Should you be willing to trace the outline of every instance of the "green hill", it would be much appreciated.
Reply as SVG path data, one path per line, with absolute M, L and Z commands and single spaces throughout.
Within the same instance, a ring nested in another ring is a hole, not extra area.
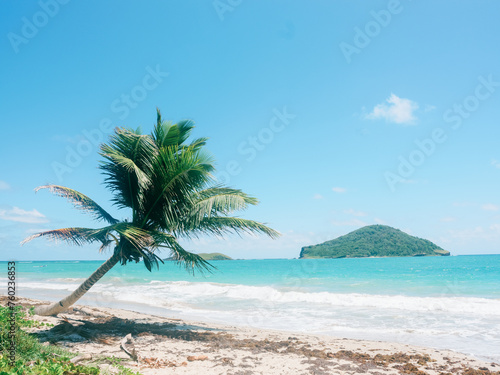
M 430 241 L 409 235 L 397 229 L 383 225 L 373 225 L 364 227 L 332 240 L 316 245 L 303 247 L 300 254 L 300 259 L 309 258 L 349 258 L 372 257 L 413 256 L 446 256 L 451 254 L 448 251 L 444 250 Z
M 224 254 L 220 253 L 200 253 L 197 255 L 199 255 L 204 259 L 209 261 L 212 260 L 232 260 L 232 258 Z

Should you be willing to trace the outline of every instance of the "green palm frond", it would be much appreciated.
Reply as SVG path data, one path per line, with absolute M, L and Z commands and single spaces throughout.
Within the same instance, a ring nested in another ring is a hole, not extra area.
M 157 147 L 159 148 L 166 147 L 179 144 L 177 142 L 179 138 L 179 132 L 177 127 L 170 122 L 165 121 L 156 126 L 153 132 L 152 136 Z
M 235 233 L 239 234 L 242 232 L 253 234 L 264 234 L 274 239 L 278 238 L 282 234 L 270 228 L 264 224 L 251 220 L 233 217 L 208 217 L 199 222 L 195 221 L 188 221 L 178 235 L 184 237 L 189 237 L 190 235 L 213 234 L 220 236 L 231 233 Z
M 190 120 L 185 120 L 181 121 L 176 124 L 162 120 L 161 113 L 157 107 L 157 122 L 152 134 L 152 137 L 156 144 L 158 148 L 173 146 L 181 146 L 188 139 L 191 132 L 194 127 L 194 123 Z
M 76 227 L 74 228 L 65 228 L 37 233 L 24 239 L 21 244 L 24 244 L 38 237 L 47 237 L 50 239 L 58 241 L 65 241 L 79 246 L 90 243 L 97 242 L 101 242 L 104 248 L 110 245 L 112 240 L 117 238 L 113 233 L 118 234 L 116 235 L 136 249 L 141 249 L 151 245 L 153 241 L 152 237 L 146 231 L 136 227 L 129 223 L 125 222 L 121 222 L 97 229 Z
M 110 239 L 106 239 L 101 245 L 99 248 L 99 253 L 106 251 L 113 242 L 114 241 Z
M 146 212 L 141 226 L 147 225 L 152 222 L 157 223 L 163 230 L 168 231 L 172 229 L 172 224 L 178 221 L 181 214 L 179 209 L 187 205 L 193 191 L 201 190 L 204 187 L 212 180 L 211 172 L 213 171 L 213 166 L 209 157 L 201 153 L 190 148 L 180 153 L 178 146 L 172 146 L 159 150 L 158 157 L 154 165 L 154 179 L 155 183 L 148 192 L 145 205 Z
M 149 176 L 143 171 L 139 167 L 135 162 L 135 161 L 127 157 L 115 150 L 105 145 L 102 148 L 105 158 L 109 159 L 112 163 L 114 168 L 117 168 L 120 172 L 124 170 L 129 175 L 133 175 L 137 181 L 139 186 L 144 189 L 147 185 L 151 183 Z
M 115 233 L 119 236 L 121 241 L 124 241 L 128 243 L 135 249 L 141 249 L 146 248 L 152 244 L 153 240 L 149 234 L 148 231 L 135 226 L 134 224 L 126 222 L 122 222 L 99 229 L 95 231 L 108 239 L 109 233 Z
M 52 240 L 57 241 L 65 241 L 71 244 L 79 246 L 95 242 L 100 242 L 104 244 L 108 241 L 106 234 L 99 230 L 88 228 L 83 228 L 75 227 L 73 228 L 64 228 L 37 233 L 28 237 L 21 242 L 21 245 L 31 241 L 36 238 L 43 237 L 47 237 Z
M 112 136 L 109 144 L 102 145 L 100 154 L 104 159 L 100 166 L 106 176 L 105 183 L 114 193 L 114 203 L 121 208 L 131 208 L 134 213 L 139 212 L 142 207 L 145 191 L 152 183 L 151 164 L 157 151 L 154 143 L 149 136 L 139 134 L 128 129 L 117 129 Z
M 213 187 L 201 191 L 196 194 L 194 201 L 190 210 L 191 215 L 196 215 L 200 221 L 203 217 L 209 217 L 213 215 L 226 215 L 232 212 L 246 209 L 250 205 L 257 205 L 259 200 L 244 193 L 240 190 L 227 188 Z
M 185 267 L 185 269 L 194 273 L 195 269 L 202 272 L 207 271 L 211 272 L 215 267 L 197 254 L 185 250 L 182 247 L 172 235 L 157 231 L 149 232 L 155 240 L 155 248 L 165 248 L 169 249 L 172 259 Z
M 154 265 L 158 270 L 159 268 L 159 262 L 164 263 L 164 262 L 158 255 L 154 253 L 154 249 L 153 251 L 149 249 L 136 249 L 136 251 L 140 257 L 141 257 L 144 262 L 146 268 L 151 272 Z
M 183 121 L 179 121 L 176 125 L 179 130 L 179 132 L 178 145 L 182 145 L 189 137 L 191 133 L 194 128 L 194 122 L 191 120 L 181 120 Z
M 35 193 L 42 189 L 49 189 L 51 193 L 55 194 L 62 197 L 66 198 L 72 202 L 76 208 L 82 210 L 91 214 L 98 220 L 102 220 L 112 224 L 119 222 L 115 219 L 93 200 L 87 196 L 77 191 L 63 186 L 55 185 L 43 185 L 45 186 L 40 186 L 35 189 Z
M 201 150 L 198 150 L 196 145 L 186 147 L 182 149 L 177 145 L 166 147 L 159 149 L 158 156 L 154 161 L 154 174 L 164 176 L 163 181 L 171 184 L 181 176 L 189 177 L 192 180 L 188 181 L 190 188 L 200 189 L 205 184 L 214 180 L 210 173 L 214 171 L 213 160 L 211 156 Z
M 204 146 L 205 146 L 208 140 L 208 138 L 199 138 L 190 143 L 189 147 L 190 147 L 194 150 L 199 150 Z

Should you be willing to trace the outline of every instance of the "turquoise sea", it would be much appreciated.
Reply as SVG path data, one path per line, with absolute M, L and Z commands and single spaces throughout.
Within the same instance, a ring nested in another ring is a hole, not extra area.
M 148 272 L 142 263 L 115 266 L 79 303 L 98 306 L 117 307 L 165 316 L 212 322 L 330 335 L 340 337 L 389 341 L 453 350 L 500 363 L 500 255 L 478 255 L 471 256 L 349 259 L 313 259 L 309 260 L 287 259 L 219 261 L 211 262 L 218 268 L 211 274 L 193 276 L 172 262 L 165 262 L 158 271 Z M 17 266 L 17 281 L 18 295 L 55 301 L 71 292 L 100 265 L 103 261 L 18 261 Z M 2 282 L 6 291 L 7 279 L 3 276 Z M 6 270 L 7 262 L 2 262 L 2 268 Z

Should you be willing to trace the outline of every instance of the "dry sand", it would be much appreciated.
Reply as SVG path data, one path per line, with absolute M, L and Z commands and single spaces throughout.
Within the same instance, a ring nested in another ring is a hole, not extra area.
M 114 369 L 106 357 L 123 358 L 122 364 L 136 372 L 146 375 L 159 374 L 230 374 L 234 375 L 269 374 L 459 374 L 500 374 L 500 364 L 486 363 L 456 352 L 391 343 L 335 338 L 327 336 L 308 335 L 286 332 L 194 322 L 167 318 L 118 309 L 76 305 L 67 312 L 55 317 L 34 316 L 38 321 L 53 323 L 55 327 L 35 329 L 41 340 L 65 347 L 84 356 L 83 363 L 108 369 L 112 374 Z M 46 303 L 42 301 L 22 298 L 18 301 L 25 306 Z M 138 359 L 133 359 L 121 348 L 121 344 L 133 355 L 135 350 Z M 125 343 L 124 337 L 130 333 L 133 343 Z

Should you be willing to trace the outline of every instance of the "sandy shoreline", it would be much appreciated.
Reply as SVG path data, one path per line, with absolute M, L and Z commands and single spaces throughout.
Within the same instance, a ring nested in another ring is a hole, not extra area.
M 481 361 L 460 353 L 393 343 L 347 339 L 217 324 L 195 322 L 156 316 L 121 309 L 76 305 L 67 312 L 55 317 L 34 317 L 38 320 L 56 325 L 51 328 L 41 328 L 36 330 L 41 340 L 62 346 L 86 356 L 83 362 L 108 368 L 105 357 L 123 358 L 125 366 L 144 375 L 163 374 L 228 374 L 239 375 L 262 374 L 429 374 L 500 374 L 500 365 Z M 39 300 L 19 298 L 18 303 L 26 306 L 47 303 Z M 121 342 L 130 353 L 134 348 L 138 358 L 134 361 L 120 346 Z M 134 344 L 125 343 L 124 337 L 130 333 Z M 0 302 L 5 306 L 5 297 L 0 297 Z

